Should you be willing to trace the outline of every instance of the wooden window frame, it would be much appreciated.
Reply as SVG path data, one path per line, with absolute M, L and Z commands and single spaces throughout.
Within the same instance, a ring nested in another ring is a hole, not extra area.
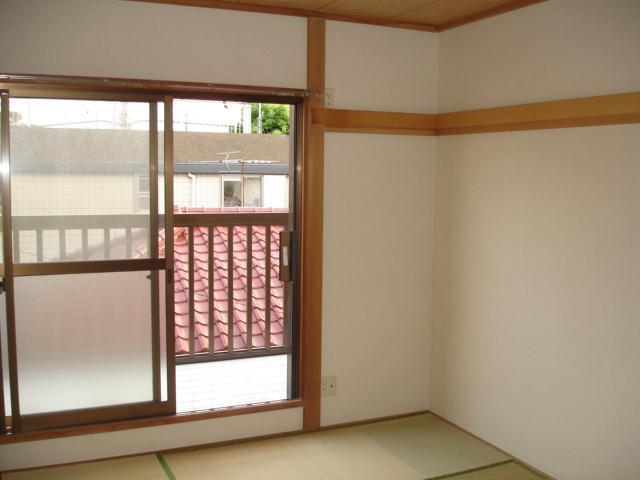
M 303 233 L 309 225 L 321 225 L 322 197 L 308 193 L 310 182 L 318 183 L 309 172 L 308 146 L 309 140 L 307 129 L 311 128 L 310 115 L 310 108 L 321 100 L 320 88 L 308 94 L 306 90 L 265 87 L 238 86 L 148 81 L 144 80 L 109 79 L 86 77 L 79 77 L 24 75 L 0 75 L 0 89 L 8 90 L 12 95 L 34 97 L 88 99 L 111 97 L 121 100 L 139 100 L 141 94 L 158 101 L 168 98 L 183 98 L 207 100 L 234 100 L 269 103 L 286 103 L 294 106 L 297 126 L 293 143 L 298 160 L 294 186 L 296 205 L 295 220 L 298 236 L 298 248 L 299 283 L 292 305 L 297 311 L 300 325 L 295 328 L 298 342 L 294 342 L 295 369 L 292 375 L 295 396 L 290 400 L 250 406 L 229 408 L 185 414 L 164 415 L 151 409 L 149 418 L 122 419 L 122 413 L 131 410 L 128 406 L 114 407 L 114 415 L 110 423 L 81 425 L 58 428 L 52 423 L 51 429 L 37 431 L 0 435 L 0 444 L 86 434 L 175 423 L 289 408 L 303 408 L 304 428 L 310 430 L 319 428 L 319 371 L 320 359 L 312 357 L 320 351 L 320 337 L 310 339 L 304 337 L 320 330 L 317 325 L 309 329 L 309 324 L 318 320 L 321 301 L 321 290 L 313 292 L 314 302 L 304 297 L 305 283 L 309 279 L 310 265 L 318 263 L 318 252 L 310 252 L 309 236 Z M 319 241 L 321 249 L 322 231 L 313 233 L 316 249 Z M 311 323 L 306 320 L 308 310 L 315 310 Z M 322 20 L 322 48 L 324 52 L 324 21 Z M 165 119 L 171 115 L 171 111 L 165 107 Z M 165 145 L 165 151 L 172 149 L 172 145 Z M 317 419 L 309 423 L 306 419 L 310 417 Z M 318 385 L 307 385 L 312 381 Z M 315 343 L 315 348 L 308 347 Z

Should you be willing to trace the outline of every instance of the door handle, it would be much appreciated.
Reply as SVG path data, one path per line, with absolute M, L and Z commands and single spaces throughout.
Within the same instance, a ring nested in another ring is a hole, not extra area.
M 284 282 L 291 282 L 291 245 L 292 231 L 281 231 L 279 234 L 279 279 Z

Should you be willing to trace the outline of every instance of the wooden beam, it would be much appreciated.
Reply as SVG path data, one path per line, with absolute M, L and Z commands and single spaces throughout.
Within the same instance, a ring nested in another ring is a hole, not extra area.
M 378 18 L 366 15 L 352 14 L 346 14 L 316 10 L 259 4 L 233 2 L 226 0 L 127 0 L 129 1 L 199 7 L 212 8 L 240 11 L 312 18 L 321 18 L 326 20 L 341 21 L 416 30 L 422 31 L 437 32 L 439 27 L 418 22 L 400 21 L 390 19 Z
M 445 135 L 543 129 L 635 123 L 640 123 L 640 92 L 628 93 L 572 99 L 439 114 L 419 114 L 314 108 L 312 112 L 312 121 L 314 125 L 323 125 L 328 132 L 423 135 Z
M 324 125 L 311 123 L 311 115 L 313 108 L 323 108 L 323 97 L 306 97 L 304 104 L 303 153 L 302 164 L 302 193 L 301 206 L 302 210 L 300 287 L 301 369 L 301 396 L 304 402 L 303 427 L 305 431 L 317 430 L 320 426 L 322 304 L 323 232 L 324 146 Z M 307 89 L 313 92 L 325 92 L 325 20 L 321 18 L 309 18 L 307 25 Z
M 423 114 L 366 111 L 317 108 L 312 111 L 312 123 L 324 125 L 327 132 L 362 133 L 416 135 L 434 135 L 436 115 Z
M 436 135 L 445 135 L 559 128 L 636 123 L 640 123 L 640 92 L 599 96 L 501 107 L 440 114 L 436 115 Z

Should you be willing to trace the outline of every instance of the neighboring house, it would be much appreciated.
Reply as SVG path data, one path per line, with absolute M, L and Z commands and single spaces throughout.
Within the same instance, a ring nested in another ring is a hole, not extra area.
M 131 215 L 148 213 L 150 192 L 148 132 L 140 130 L 53 128 L 12 126 L 12 207 L 14 217 L 98 215 Z M 183 208 L 216 208 L 228 206 L 287 208 L 289 201 L 289 168 L 290 140 L 288 136 L 205 132 L 178 132 L 174 132 L 174 205 Z M 37 260 L 37 240 L 35 230 L 20 232 L 18 261 L 28 262 Z M 57 232 L 44 231 L 41 256 L 45 261 L 59 258 L 60 242 Z M 70 232 L 66 236 L 66 252 L 72 252 L 83 246 L 80 236 Z M 88 244 L 102 242 L 103 231 L 89 231 Z M 164 202 L 160 185 L 160 206 Z M 160 159 L 159 172 L 163 169 Z

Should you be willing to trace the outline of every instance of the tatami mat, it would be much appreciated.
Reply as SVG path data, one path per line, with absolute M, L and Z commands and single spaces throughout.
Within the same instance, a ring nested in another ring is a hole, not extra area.
M 164 456 L 177 480 L 274 480 L 296 480 L 300 479 L 327 480 L 374 480 L 378 479 L 423 480 L 421 475 L 361 433 L 350 431 L 332 432 L 319 434 L 303 435 L 237 445 L 186 452 Z
M 356 431 L 364 433 L 370 438 L 378 443 L 391 453 L 416 470 L 421 473 L 423 479 L 471 469 L 508 460 L 509 457 L 485 443 L 431 414 L 425 414 L 386 422 L 374 423 L 354 428 Z
M 178 480 L 228 479 L 279 480 L 299 479 L 320 480 L 419 480 L 467 470 L 508 460 L 507 456 L 456 428 L 432 415 L 426 414 L 362 426 L 339 429 L 310 434 L 224 447 L 217 447 L 169 455 L 165 457 L 169 466 Z
M 145 455 L 133 457 L 50 468 L 38 469 L 20 472 L 2 474 L 2 480 L 133 480 L 168 480 L 162 467 L 154 455 Z
M 449 475 L 435 478 L 429 480 L 540 480 L 545 478 L 512 461 L 505 464 L 461 474 Z
M 431 414 L 424 414 L 399 419 L 358 426 L 215 447 L 211 447 L 158 456 L 146 455 L 138 457 L 5 474 L 2 480 L 77 480 L 117 480 L 121 479 L 154 480 L 430 480 L 450 478 L 456 480 L 538 480 L 542 477 L 524 468 L 499 451 Z

